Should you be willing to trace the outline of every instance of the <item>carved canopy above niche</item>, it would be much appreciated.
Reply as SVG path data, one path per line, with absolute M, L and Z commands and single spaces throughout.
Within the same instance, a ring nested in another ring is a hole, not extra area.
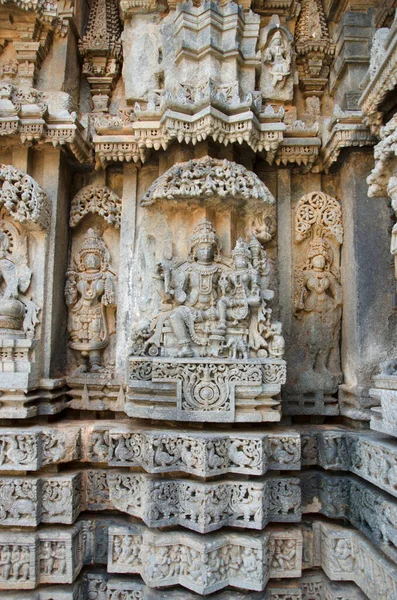
M 257 199 L 269 204 L 273 204 L 275 199 L 268 189 L 255 174 L 239 164 L 225 160 L 214 159 L 208 156 L 201 159 L 176 164 L 154 182 L 143 197 L 140 204 L 146 206 L 162 200 L 172 200 L 203 199 L 217 196 L 221 198 L 234 199 L 238 201 L 245 201 L 251 199 Z
M 37 225 L 43 229 L 47 229 L 50 221 L 50 205 L 45 191 L 38 185 L 34 179 L 25 173 L 9 165 L 0 164 L 0 207 L 4 207 L 14 220 L 26 226 Z

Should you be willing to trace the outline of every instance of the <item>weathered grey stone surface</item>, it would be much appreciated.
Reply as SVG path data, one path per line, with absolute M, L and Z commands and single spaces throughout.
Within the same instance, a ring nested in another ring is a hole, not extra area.
M 397 600 L 397 385 L 396 381 L 397 171 L 397 25 L 395 0 L 244 0 L 231 2 L 154 0 L 0 0 L 0 598 L 6 600 L 336 600 Z

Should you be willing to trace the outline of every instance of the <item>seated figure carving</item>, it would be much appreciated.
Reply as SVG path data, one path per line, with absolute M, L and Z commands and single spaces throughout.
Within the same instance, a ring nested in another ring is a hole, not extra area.
M 174 356 L 181 358 L 198 357 L 249 358 L 273 356 L 281 357 L 284 345 L 279 327 L 271 321 L 271 309 L 267 307 L 267 301 L 273 297 L 273 292 L 262 286 L 268 274 L 268 265 L 265 251 L 254 236 L 249 243 L 239 238 L 230 259 L 221 253 L 221 242 L 210 221 L 204 219 L 197 224 L 191 238 L 187 261 L 169 257 L 158 265 L 154 276 L 162 302 L 161 310 L 149 321 L 142 323 L 133 330 L 133 346 L 132 351 L 133 355 Z

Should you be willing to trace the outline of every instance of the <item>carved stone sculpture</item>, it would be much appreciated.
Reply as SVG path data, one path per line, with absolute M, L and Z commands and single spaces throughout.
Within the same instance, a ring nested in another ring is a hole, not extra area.
M 105 369 L 101 363 L 101 354 L 103 350 L 109 343 L 109 321 L 108 308 L 115 306 L 115 275 L 109 264 L 110 257 L 105 242 L 94 229 L 89 229 L 86 234 L 80 250 L 74 260 L 74 267 L 68 271 L 65 291 L 66 301 L 69 308 L 69 322 L 68 326 L 70 338 L 69 345 L 76 354 L 79 364 L 76 370 L 76 374 L 85 372 L 88 370 L 95 373 Z
M 281 25 L 277 16 L 273 16 L 268 26 L 264 28 L 261 32 L 259 44 L 259 49 L 261 53 L 261 68 L 260 87 L 264 100 L 287 100 L 292 98 L 292 89 L 293 83 L 291 75 L 293 54 L 292 47 L 293 40 L 289 31 Z
M 133 354 L 138 355 L 148 354 L 184 358 L 197 356 L 252 357 L 267 357 L 272 352 L 279 356 L 281 345 L 279 326 L 271 323 L 271 311 L 265 302 L 273 297 L 273 291 L 260 289 L 261 275 L 267 267 L 264 251 L 257 255 L 257 240 L 253 237 L 250 244 L 239 238 L 232 253 L 232 261 L 221 254 L 221 243 L 211 223 L 204 219 L 195 228 L 191 239 L 187 262 L 176 259 L 158 264 L 155 275 L 163 305 L 162 312 L 150 322 L 133 331 Z
M 241 420 L 257 420 L 261 416 L 248 415 L 252 409 L 244 390 L 253 397 L 272 395 L 276 389 L 272 384 L 281 384 L 285 378 L 282 358 L 284 346 L 280 323 L 271 321 L 272 312 L 266 302 L 273 297 L 273 292 L 261 286 L 262 274 L 267 272 L 266 255 L 254 235 L 249 243 L 240 238 L 237 242 L 230 259 L 221 254 L 221 242 L 210 222 L 204 219 L 196 225 L 190 242 L 187 262 L 173 257 L 158 264 L 154 275 L 162 302 L 161 311 L 150 321 L 144 322 L 133 331 L 133 355 L 160 357 L 158 362 L 131 360 L 131 401 L 142 403 L 144 393 L 164 393 L 164 387 L 154 382 L 182 380 L 182 388 L 177 384 L 177 413 L 185 413 L 191 420 L 208 419 L 216 413 L 219 420 L 234 420 L 235 407 L 241 399 Z M 145 416 L 146 412 L 137 406 L 136 416 Z M 273 420 L 276 416 L 266 416 L 265 401 L 262 410 L 264 417 Z
M 342 294 L 339 272 L 339 247 L 343 238 L 340 204 L 335 200 L 323 193 L 314 192 L 303 197 L 297 205 L 295 228 L 296 242 L 304 249 L 300 253 L 301 261 L 297 265 L 295 271 L 295 313 L 294 330 L 302 351 L 295 369 L 300 372 L 291 375 L 288 394 L 295 395 L 302 394 L 302 406 L 304 410 L 304 395 L 309 401 L 324 402 L 332 402 L 331 396 L 336 393 L 340 377 L 339 334 L 341 316 Z

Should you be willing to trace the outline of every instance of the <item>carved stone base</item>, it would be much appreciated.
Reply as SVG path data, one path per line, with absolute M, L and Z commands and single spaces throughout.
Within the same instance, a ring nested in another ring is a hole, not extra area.
M 318 415 L 335 416 L 339 414 L 339 410 L 338 399 L 332 396 L 325 396 L 321 390 L 319 393 L 308 394 L 283 394 L 283 407 L 282 412 L 286 415 Z
M 280 420 L 280 401 L 273 398 L 279 394 L 282 385 L 285 381 L 286 365 L 282 359 L 206 359 L 138 358 L 134 357 L 130 362 L 125 413 L 134 417 L 187 421 L 216 422 L 256 422 Z
M 125 397 L 123 387 L 114 377 L 114 374 L 108 371 L 105 371 L 94 374 L 91 373 L 80 376 L 69 377 L 66 379 L 67 385 L 71 388 L 68 392 L 68 395 L 71 399 L 70 404 L 70 408 L 77 410 L 102 410 L 123 411 Z
M 376 407 L 372 408 L 372 412 L 370 425 L 371 429 L 379 431 L 397 437 L 397 375 L 378 375 L 374 379 L 375 388 L 368 391 L 372 398 L 380 403 L 380 407 Z
M 23 389 L 4 390 L 0 397 L 0 418 L 5 419 L 23 419 L 40 415 L 53 415 L 62 411 L 67 405 L 68 400 L 66 391 L 65 382 L 63 379 L 41 380 L 39 388 L 27 391 Z

